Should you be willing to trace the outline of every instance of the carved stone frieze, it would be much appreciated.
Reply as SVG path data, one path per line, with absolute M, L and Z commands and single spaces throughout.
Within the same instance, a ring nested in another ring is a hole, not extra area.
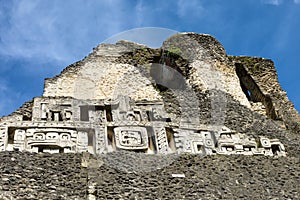
M 0 150 L 17 150 L 24 151 L 57 153 L 78 152 L 89 152 L 95 154 L 100 154 L 110 151 L 121 150 L 142 151 L 146 153 L 155 153 L 159 154 L 176 153 L 209 154 L 207 155 L 220 154 L 269 155 L 285 156 L 285 151 L 284 146 L 276 139 L 271 140 L 262 136 L 259 141 L 245 135 L 235 132 L 224 126 L 220 131 L 198 129 L 196 124 L 191 124 L 185 121 L 180 128 L 176 127 L 172 127 L 172 123 L 167 121 L 168 117 L 163 108 L 163 102 L 151 102 L 135 103 L 128 98 L 119 96 L 116 100 L 112 101 L 111 100 L 84 102 L 78 100 L 62 99 L 37 98 L 34 102 L 35 107 L 32 122 L 21 123 L 16 127 L 7 124 L 0 126 Z
M 142 127 L 116 127 L 118 128 L 114 128 L 115 139 L 117 148 L 122 149 L 137 149 L 135 150 L 143 149 L 147 149 L 148 147 L 148 137 L 146 128 Z

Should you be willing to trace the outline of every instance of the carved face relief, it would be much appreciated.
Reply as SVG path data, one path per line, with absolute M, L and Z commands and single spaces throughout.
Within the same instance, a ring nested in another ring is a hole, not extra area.
M 119 127 L 114 129 L 116 144 L 117 147 L 121 149 L 147 149 L 148 147 L 148 141 L 147 132 L 146 128 L 142 127 Z
M 25 130 L 24 130 L 19 129 L 15 130 L 14 140 L 21 141 L 19 140 L 24 140 L 25 138 Z
M 95 114 L 97 119 L 97 121 L 98 119 L 100 123 L 104 122 L 105 121 L 104 117 L 105 119 L 104 114 L 105 113 L 101 110 L 97 110 Z
M 49 140 L 54 140 L 58 139 L 58 133 L 54 132 L 50 132 L 46 134 L 46 139 Z

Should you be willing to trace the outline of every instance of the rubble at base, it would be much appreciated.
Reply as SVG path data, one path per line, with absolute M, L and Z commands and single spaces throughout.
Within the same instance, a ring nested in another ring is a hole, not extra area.
M 168 164 L 159 167 L 152 158 L 158 155 L 149 155 L 124 151 L 111 153 L 97 157 L 89 156 L 89 165 L 82 168 L 82 160 L 85 156 L 81 154 L 60 154 L 17 152 L 0 152 L 1 163 L 0 168 L 0 197 L 8 199 L 90 199 L 190 199 L 236 199 L 298 199 L 300 195 L 299 179 L 300 173 L 299 157 L 280 157 L 232 155 L 205 156 L 186 154 L 182 154 L 175 158 L 171 155 L 160 155 L 157 160 L 169 160 Z M 118 161 L 121 157 L 127 165 L 121 167 L 116 164 L 114 166 L 110 161 Z M 156 168 L 149 171 L 142 171 L 149 168 L 152 163 Z M 173 177 L 172 174 L 184 174 L 185 177 Z M 125 172 L 123 167 L 128 168 Z

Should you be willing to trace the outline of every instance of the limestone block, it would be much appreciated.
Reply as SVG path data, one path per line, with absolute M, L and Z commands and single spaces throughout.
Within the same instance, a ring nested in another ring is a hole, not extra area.
M 77 152 L 84 152 L 88 151 L 88 133 L 83 131 L 78 131 L 77 142 Z
M 25 149 L 25 141 L 26 135 L 25 130 L 20 129 L 16 129 L 14 135 L 14 141 L 13 145 L 14 149 L 17 149 L 21 151 Z
M 95 130 L 96 140 L 96 148 L 95 146 L 96 152 L 94 153 L 99 154 L 104 153 L 106 149 L 105 132 L 105 128 L 101 127 L 97 127 Z

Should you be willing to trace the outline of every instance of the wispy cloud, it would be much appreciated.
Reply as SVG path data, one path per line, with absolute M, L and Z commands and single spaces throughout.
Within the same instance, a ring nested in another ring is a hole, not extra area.
M 0 6 L 0 55 L 17 58 L 46 60 L 64 64 L 74 62 L 79 58 L 84 56 L 95 46 L 109 37 L 118 33 L 127 30 L 129 26 L 133 28 L 137 27 L 148 26 L 155 23 L 159 19 L 168 17 L 166 16 L 158 16 L 152 11 L 160 9 L 154 9 L 152 5 L 144 1 L 130 2 L 119 0 L 88 1 L 76 0 L 72 1 L 68 0 L 63 1 L 57 0 L 47 1 L 31 0 L 33 1 L 21 0 L 14 0 L 10 2 L 10 6 Z M 175 5 L 178 5 L 178 16 L 185 17 L 193 13 L 198 13 L 202 8 L 199 1 L 193 0 L 187 2 L 179 0 Z M 167 14 L 166 11 L 169 7 L 171 3 L 161 3 L 159 0 L 152 3 L 164 11 L 159 14 Z
M 6 10 L 7 14 L 8 21 L 1 21 L 1 30 L 1 48 L 0 53 L 3 55 L 7 55 L 15 57 L 19 57 L 30 58 L 35 57 L 40 55 L 43 57 L 53 58 L 59 60 L 64 59 L 61 57 L 66 56 L 66 57 L 70 56 L 62 53 L 60 50 L 61 47 L 55 48 L 57 37 L 54 33 L 55 31 L 53 25 L 55 21 L 55 17 L 52 13 L 40 7 L 40 2 L 36 1 L 19 1 L 14 1 L 10 9 Z
M 177 15 L 178 13 L 179 17 L 183 17 L 196 15 L 200 15 L 204 10 L 203 5 L 202 7 L 201 1 L 195 0 L 188 0 L 190 1 L 182 0 L 178 0 L 177 3 Z
M 262 0 L 263 3 L 277 6 L 283 3 L 283 0 Z
M 267 55 L 271 51 L 278 49 L 289 52 L 294 48 L 287 48 L 293 43 L 296 47 L 299 23 L 297 23 L 300 0 L 258 0 L 259 6 L 252 6 L 257 1 L 234 1 L 234 5 L 225 1 L 221 1 L 177 0 L 155 0 L 151 1 L 141 0 L 132 1 L 114 0 L 89 1 L 83 0 L 0 0 L 0 77 L 9 76 L 6 89 L 0 90 L 0 106 L 7 105 L 7 99 L 17 102 L 18 107 L 22 102 L 11 92 L 13 87 L 16 92 L 20 91 L 29 93 L 16 85 L 19 81 L 25 83 L 20 75 L 14 80 L 9 72 L 24 74 L 33 74 L 40 77 L 50 77 L 62 70 L 66 66 L 84 57 L 98 44 L 113 35 L 115 40 L 126 39 L 159 46 L 161 44 L 153 44 L 153 41 L 159 41 L 154 37 L 161 38 L 161 33 L 157 32 L 150 33 L 146 39 L 142 37 L 144 33 L 136 30 L 129 34 L 115 35 L 120 32 L 139 27 L 164 27 L 180 31 L 193 31 L 201 33 L 210 33 L 220 40 L 229 52 L 251 55 L 260 51 Z M 290 8 L 295 9 L 294 18 L 289 17 L 285 20 L 286 16 L 289 16 Z M 285 53 L 287 62 L 291 60 L 291 53 Z M 297 4 L 297 6 L 280 6 L 283 4 Z M 271 5 L 267 11 L 262 4 Z M 268 41 L 272 41 L 273 45 L 263 45 Z M 244 12 L 245 8 L 251 8 L 251 12 Z M 162 31 L 166 37 L 170 33 Z M 294 53 L 295 61 L 299 57 Z M 283 8 L 277 10 L 277 5 Z M 290 26 L 288 22 L 294 22 Z
M 284 3 L 291 3 L 300 4 L 300 0 L 287 1 L 281 0 L 261 0 L 262 3 L 267 4 L 278 6 Z
M 93 4 L 85 1 L 59 1 L 55 0 L 51 1 L 40 1 L 34 0 L 30 1 L 22 0 L 12 1 L 12 5 L 4 10 L 0 8 L 0 15 L 6 15 L 6 17 L 0 17 L 0 48 L 0 54 L 16 57 L 53 59 L 59 61 L 73 60 L 82 54 L 82 48 L 88 51 L 99 42 L 108 36 L 121 30 L 121 20 L 124 14 L 122 11 L 123 5 L 122 1 L 99 1 Z M 92 39 L 96 43 L 90 44 Z
M 34 96 L 40 95 L 42 91 L 34 94 L 32 91 L 38 91 L 34 88 L 24 92 L 27 83 L 30 89 L 29 83 L 23 82 L 23 87 L 16 85 L 22 82 L 23 74 L 26 74 L 27 78 L 31 75 L 32 81 L 36 81 L 37 77 L 41 80 L 46 77 L 52 76 L 62 70 L 67 65 L 72 63 L 86 56 L 91 49 L 106 38 L 121 31 L 124 28 L 122 24 L 134 14 L 128 10 L 127 2 L 120 0 L 107 0 L 95 1 L 73 0 L 47 0 L 43 1 L 39 0 L 12 0 L 10 1 L 0 0 L 0 77 L 7 77 L 7 82 L 4 83 L 2 78 L 0 80 L 0 115 L 7 114 L 27 100 Z M 17 76 L 12 74 L 18 74 Z
M 136 19 L 136 23 L 139 27 L 143 22 L 144 20 L 145 8 L 143 4 L 143 1 L 139 0 L 141 1 L 138 1 L 135 7 Z

